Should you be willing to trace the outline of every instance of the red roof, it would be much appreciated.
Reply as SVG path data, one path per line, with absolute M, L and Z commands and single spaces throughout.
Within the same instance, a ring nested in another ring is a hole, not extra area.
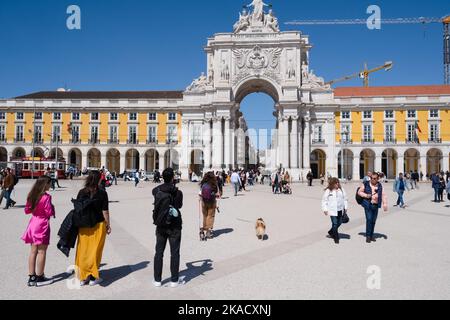
M 342 87 L 334 89 L 334 94 L 336 98 L 343 97 L 367 97 L 390 96 L 420 96 L 443 95 L 450 95 L 450 85 L 424 85 L 420 86 L 403 86 L 381 87 Z

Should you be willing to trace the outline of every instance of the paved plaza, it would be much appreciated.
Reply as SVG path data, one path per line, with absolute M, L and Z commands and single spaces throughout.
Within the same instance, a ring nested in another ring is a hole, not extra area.
M 301 184 L 295 185 L 293 196 L 273 195 L 269 187 L 258 185 L 234 198 L 230 186 L 225 187 L 225 199 L 220 201 L 220 212 L 216 218 L 217 238 L 202 244 L 198 239 L 199 215 L 196 184 L 182 183 L 180 187 L 184 193 L 185 200 L 182 211 L 184 220 L 181 255 L 181 272 L 187 282 L 185 286 L 174 289 L 168 287 L 169 275 L 169 250 L 166 250 L 162 288 L 154 288 L 152 284 L 155 237 L 151 214 L 153 201 L 151 197 L 152 183 L 142 183 L 135 189 L 133 183 L 119 182 L 119 186 L 108 189 L 113 233 L 107 238 L 101 275 L 106 281 L 100 286 L 69 289 L 70 277 L 65 272 L 74 260 L 74 250 L 69 259 L 56 249 L 57 232 L 62 221 L 71 208 L 70 197 L 75 197 L 82 181 L 61 181 L 62 188 L 52 193 L 58 219 L 52 221 L 52 239 L 48 254 L 46 275 L 59 280 L 51 286 L 42 288 L 30 288 L 26 287 L 28 247 L 19 240 L 30 218 L 23 213 L 26 195 L 32 182 L 21 179 L 13 196 L 19 206 L 7 211 L 1 210 L 1 280 L 0 299 L 248 299 L 450 299 L 450 241 L 447 236 L 450 219 L 450 203 L 432 204 L 432 190 L 429 184 L 421 184 L 420 189 L 406 194 L 406 200 L 409 207 L 405 210 L 393 208 L 395 197 L 390 184 L 385 187 L 389 194 L 390 210 L 388 214 L 381 214 L 376 229 L 379 238 L 376 243 L 365 244 L 365 221 L 362 208 L 353 200 L 357 184 L 344 185 L 351 202 L 349 213 L 353 221 L 339 230 L 343 239 L 339 246 L 325 236 L 330 227 L 329 219 L 319 210 L 323 188 L 317 184 L 311 188 Z M 371 275 L 367 273 L 370 266 L 376 266 L 381 273 L 381 289 L 368 290 L 367 281 Z M 268 240 L 263 242 L 257 240 L 254 229 L 255 221 L 262 216 L 267 224 Z

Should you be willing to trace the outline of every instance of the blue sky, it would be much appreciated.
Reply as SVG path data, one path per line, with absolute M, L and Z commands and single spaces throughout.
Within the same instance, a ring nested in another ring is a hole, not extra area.
M 182 90 L 205 69 L 206 60 L 203 50 L 208 37 L 218 32 L 230 32 L 242 6 L 251 2 L 238 0 L 157 1 L 139 0 L 41 0 L 37 1 L 13 0 L 0 0 L 0 98 L 8 98 L 36 91 L 51 90 L 66 86 L 73 90 Z M 449 1 L 440 0 L 418 1 L 369 1 L 361 0 L 331 1 L 272 0 L 273 8 L 280 21 L 282 30 L 300 30 L 309 36 L 314 47 L 311 52 L 311 68 L 319 75 L 331 80 L 359 71 L 365 61 L 370 67 L 379 65 L 388 60 L 394 61 L 395 67 L 390 73 L 380 72 L 371 77 L 371 85 L 396 85 L 439 84 L 443 83 L 442 50 L 442 24 L 418 25 L 384 25 L 382 30 L 370 31 L 364 26 L 286 26 L 284 22 L 297 19 L 326 19 L 367 18 L 366 9 L 371 4 L 380 5 L 383 18 L 412 17 L 441 17 L 450 13 Z M 245 99 L 243 103 L 243 111 L 252 128 L 272 128 L 274 123 L 272 113 L 273 103 L 267 96 L 255 94 Z M 80 5 L 82 13 L 82 31 L 69 31 L 66 27 L 66 8 L 72 4 Z M 361 86 L 361 80 L 342 82 L 339 86 Z

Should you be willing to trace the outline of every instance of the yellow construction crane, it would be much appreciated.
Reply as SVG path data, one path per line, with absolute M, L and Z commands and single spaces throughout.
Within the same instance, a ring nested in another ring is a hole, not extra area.
M 440 18 L 428 18 L 424 17 L 414 18 L 396 18 L 380 19 L 379 21 L 383 24 L 421 24 L 438 23 L 442 23 L 444 27 L 444 83 L 450 86 L 450 15 Z M 367 25 L 367 19 L 336 19 L 334 20 L 307 20 L 286 22 L 285 24 L 290 25 L 356 25 L 354 24 Z M 354 76 L 350 76 L 350 79 L 355 77 Z M 367 71 L 367 68 L 364 69 Z
M 377 67 L 369 70 L 367 66 L 367 63 L 365 63 L 363 71 L 344 77 L 337 79 L 331 81 L 326 83 L 327 84 L 331 85 L 338 82 L 345 81 L 358 77 L 364 80 L 364 87 L 369 87 L 369 75 L 373 73 L 384 69 L 386 71 L 390 71 L 393 67 L 393 63 L 392 61 L 388 61 L 382 66 Z

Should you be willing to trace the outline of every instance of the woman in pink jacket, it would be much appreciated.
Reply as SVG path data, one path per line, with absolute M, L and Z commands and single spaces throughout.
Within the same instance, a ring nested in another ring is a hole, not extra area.
M 51 196 L 47 192 L 51 186 L 51 178 L 47 176 L 43 176 L 38 179 L 29 194 L 27 200 L 25 211 L 26 214 L 33 214 L 27 229 L 22 237 L 23 242 L 31 245 L 31 251 L 29 257 L 29 275 L 28 286 L 35 286 L 39 287 L 48 285 L 53 283 L 53 280 L 45 277 L 44 273 L 47 249 L 50 242 L 50 218 L 55 216 L 55 210 L 53 205 Z

